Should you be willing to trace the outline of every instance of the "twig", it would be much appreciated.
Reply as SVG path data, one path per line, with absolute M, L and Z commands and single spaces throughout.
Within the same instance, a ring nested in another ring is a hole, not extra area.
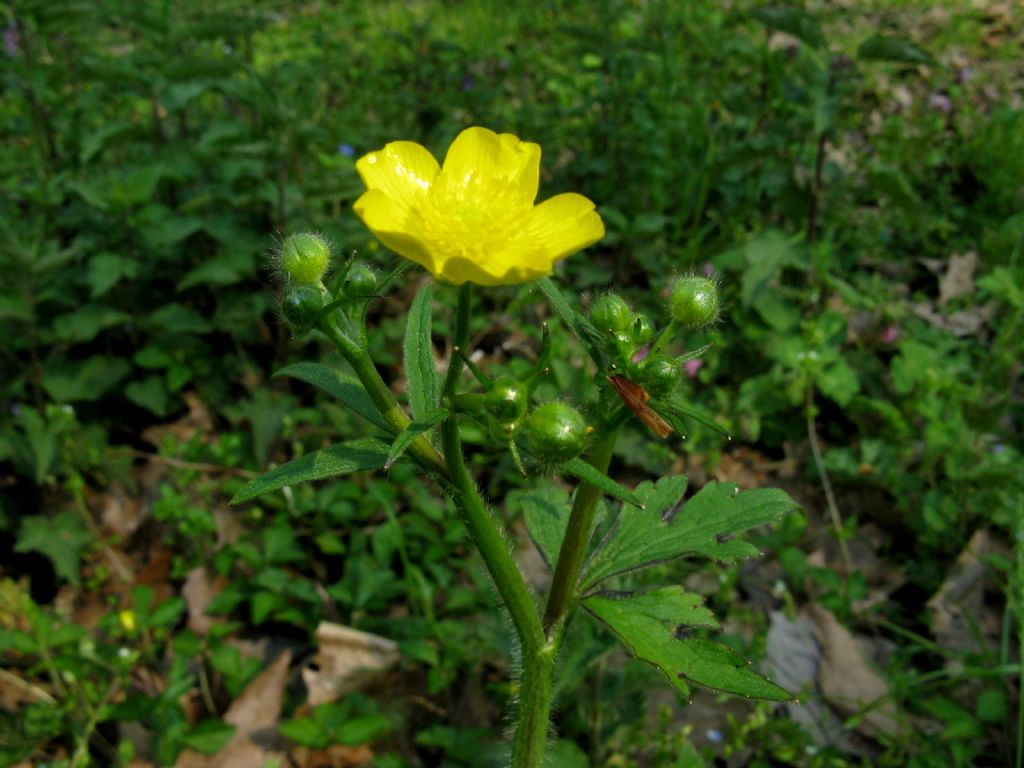
M 806 407 L 807 431 L 814 461 L 826 496 L 827 504 L 832 522 L 835 529 L 837 541 L 848 573 L 853 573 L 853 564 L 847 544 L 843 534 L 843 526 L 841 516 L 834 495 L 830 480 L 824 463 L 816 430 L 813 412 L 813 389 L 809 386 L 807 390 Z
M 114 451 L 179 468 L 200 471 L 233 474 L 246 478 L 256 477 L 257 473 L 246 469 L 200 462 L 192 462 L 171 457 L 167 457 L 131 448 L 119 448 Z

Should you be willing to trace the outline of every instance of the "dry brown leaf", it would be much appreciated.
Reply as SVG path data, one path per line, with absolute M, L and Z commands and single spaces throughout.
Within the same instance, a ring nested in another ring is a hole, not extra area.
M 137 530 L 142 520 L 142 506 L 140 501 L 130 497 L 124 487 L 119 481 L 114 480 L 103 494 L 102 499 L 101 522 L 104 529 L 116 536 L 129 537 Z
M 398 663 L 399 653 L 397 644 L 388 639 L 332 623 L 324 622 L 319 625 L 316 633 L 319 649 L 313 663 L 302 670 L 302 676 L 309 692 L 307 704 L 313 706 L 334 701 L 341 696 L 361 688 L 381 672 Z
M 181 590 L 181 595 L 185 599 L 188 610 L 188 628 L 200 636 L 205 636 L 213 626 L 224 621 L 222 618 L 209 616 L 205 611 L 212 600 L 224 587 L 226 583 L 222 576 L 211 577 L 205 567 L 200 566 L 191 570 L 187 575 Z
M 899 712 L 892 701 L 888 699 L 889 685 L 865 659 L 855 637 L 827 610 L 818 606 L 810 606 L 806 613 L 814 621 L 816 638 L 823 654 L 818 675 L 818 684 L 825 699 L 845 715 L 863 715 L 856 727 L 865 735 L 898 734 L 901 729 L 897 719 Z
M 816 625 L 808 616 L 802 615 L 791 621 L 780 611 L 771 611 L 770 625 L 766 640 L 766 670 L 773 681 L 790 691 L 801 696 L 801 701 L 782 704 L 791 719 L 801 724 L 818 746 L 834 746 L 845 751 L 849 748 L 849 736 L 842 723 L 817 695 L 805 695 L 816 692 L 815 685 L 823 659 L 821 649 L 816 638 Z
M 281 713 L 283 696 L 291 658 L 291 651 L 287 650 L 278 656 L 272 664 L 246 686 L 240 695 L 230 706 L 223 719 L 226 723 L 236 726 L 236 732 L 226 746 L 216 754 L 207 756 L 191 750 L 183 751 L 174 768 L 260 768 L 274 759 L 283 765 L 285 756 L 276 726 Z
M 1000 616 L 985 607 L 986 567 L 982 560 L 984 556 L 1000 549 L 985 529 L 974 533 L 965 549 L 958 557 L 939 590 L 928 601 L 927 606 L 932 622 L 932 633 L 943 647 L 960 652 L 975 652 L 980 650 L 979 640 L 992 633 L 993 625 L 996 638 L 999 632 Z
M 969 251 L 964 254 L 952 254 L 945 271 L 939 281 L 939 293 L 938 306 L 943 307 L 954 299 L 973 294 L 975 290 L 974 276 L 978 265 L 978 254 L 974 251 Z
M 355 746 L 333 745 L 323 750 L 313 750 L 303 747 L 296 748 L 289 754 L 296 768 L 360 768 L 371 765 L 374 757 L 372 750 L 366 745 Z

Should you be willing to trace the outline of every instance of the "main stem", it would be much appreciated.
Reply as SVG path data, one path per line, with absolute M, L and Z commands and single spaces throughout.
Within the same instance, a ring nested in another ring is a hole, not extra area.
M 591 484 L 582 482 L 577 489 L 570 517 L 559 553 L 543 621 L 543 628 L 546 636 L 557 640 L 576 595 L 576 589 L 592 530 L 597 505 L 603 493 Z M 606 473 L 609 465 L 617 436 L 617 426 L 598 433 L 587 460 L 593 466 L 602 473 Z
M 512 745 L 512 768 L 540 768 L 546 747 L 553 686 L 552 679 L 556 647 L 546 642 L 540 620 L 527 586 L 497 525 L 489 513 L 465 464 L 456 414 L 454 412 L 441 426 L 442 447 L 454 493 L 452 498 L 461 512 L 471 537 L 480 553 L 510 616 L 521 646 L 523 671 L 520 681 L 515 728 Z M 468 340 L 471 295 L 469 284 L 464 284 L 459 290 L 452 359 L 444 384 L 445 397 L 450 403 L 454 399 Z

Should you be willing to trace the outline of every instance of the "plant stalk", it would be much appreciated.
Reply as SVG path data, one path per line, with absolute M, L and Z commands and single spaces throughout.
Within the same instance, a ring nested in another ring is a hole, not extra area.
M 576 589 L 592 531 L 597 504 L 602 496 L 602 491 L 588 483 L 581 482 L 576 492 L 570 517 L 559 553 L 543 621 L 545 636 L 557 638 L 563 628 L 568 611 L 576 596 Z M 607 472 L 617 436 L 617 426 L 600 431 L 587 459 L 590 464 L 603 473 Z

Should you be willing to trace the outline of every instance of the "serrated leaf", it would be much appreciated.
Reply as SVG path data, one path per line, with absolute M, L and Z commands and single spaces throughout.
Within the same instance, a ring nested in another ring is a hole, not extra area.
M 758 489 L 740 493 L 733 484 L 709 483 L 677 511 L 673 512 L 685 493 L 687 482 L 685 476 L 670 476 L 655 483 L 645 482 L 636 488 L 636 495 L 646 508 L 638 510 L 623 508 L 606 539 L 588 564 L 582 583 L 586 593 L 609 577 L 680 557 L 697 555 L 721 562 L 729 562 L 758 554 L 757 549 L 749 543 L 732 537 L 753 527 L 778 520 L 787 512 L 798 508 L 789 496 L 779 489 Z
M 820 48 L 824 43 L 824 38 L 818 21 L 811 15 L 799 8 L 758 8 L 751 11 L 751 17 L 770 29 L 787 33 L 816 48 Z
M 431 333 L 432 323 L 432 290 L 428 284 L 419 290 L 410 307 L 404 343 L 404 362 L 408 396 L 414 419 L 421 420 L 438 407 L 439 392 Z
M 394 429 L 383 417 L 359 381 L 353 377 L 346 375 L 326 366 L 314 363 L 298 363 L 277 371 L 274 376 L 289 376 L 313 385 L 338 399 L 359 416 L 389 433 L 394 434 Z
M 635 494 L 590 464 L 580 459 L 576 458 L 559 465 L 559 471 L 589 483 L 608 495 L 635 506 L 642 507 L 643 503 Z
M 230 502 L 234 504 L 249 500 L 286 486 L 314 480 L 321 480 L 360 471 L 382 468 L 387 460 L 389 447 L 385 442 L 372 438 L 363 438 L 321 449 L 276 468 L 251 481 L 238 492 Z
M 114 308 L 101 304 L 88 304 L 68 314 L 62 315 L 54 320 L 52 327 L 55 340 L 68 343 L 81 343 L 90 341 L 106 329 L 131 320 L 131 316 Z
M 694 627 L 717 628 L 718 624 L 711 612 L 702 605 L 702 597 L 686 592 L 680 587 L 667 587 L 622 598 L 593 595 L 583 601 L 584 607 L 609 627 L 636 657 L 659 668 L 685 697 L 689 695 L 687 681 L 706 687 L 746 697 L 774 700 L 792 700 L 792 695 L 753 671 L 745 660 L 726 646 L 707 639 L 680 637 L 680 630 Z
M 79 515 L 72 511 L 64 511 L 51 518 L 43 515 L 28 517 L 22 520 L 14 550 L 20 552 L 34 551 L 44 555 L 51 561 L 58 575 L 74 585 L 79 585 L 79 570 L 81 551 L 93 538 Z
M 412 442 L 418 437 L 444 421 L 450 413 L 444 408 L 437 408 L 428 413 L 420 420 L 414 421 L 401 433 L 396 437 L 391 446 L 384 469 L 388 469 L 401 457 Z
M 876 34 L 863 42 L 858 48 L 857 55 L 861 60 L 884 61 L 899 63 L 933 65 L 937 63 L 933 56 L 905 39 L 899 37 Z

